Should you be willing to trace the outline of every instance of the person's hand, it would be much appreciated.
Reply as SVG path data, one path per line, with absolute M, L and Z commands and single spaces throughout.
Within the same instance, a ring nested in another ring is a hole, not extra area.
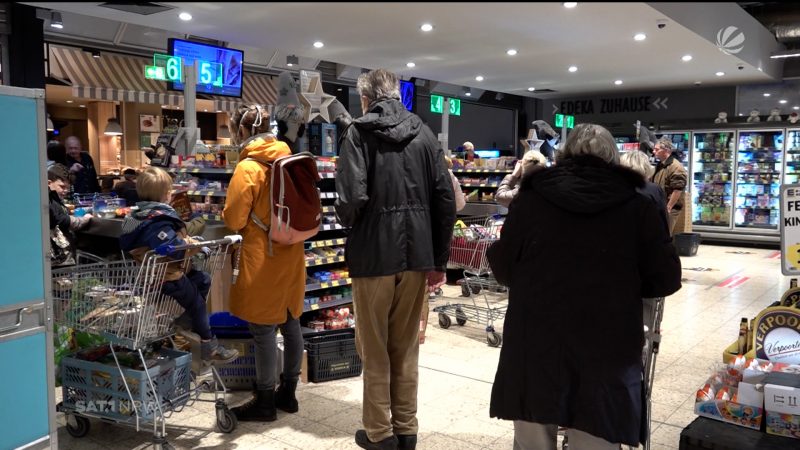
M 70 168 L 70 172 L 75 173 L 80 171 L 84 169 L 84 165 L 83 167 L 80 163 L 74 163 Z
M 445 284 L 446 280 L 446 273 L 437 271 L 428 271 L 427 274 L 427 284 L 428 292 L 432 293 Z
M 512 173 L 512 177 L 517 178 L 521 178 L 523 174 L 523 166 L 522 161 L 518 161 L 515 165 L 514 169 Z
M 85 214 L 83 217 L 88 221 L 92 219 L 93 217 L 93 215 L 91 214 Z

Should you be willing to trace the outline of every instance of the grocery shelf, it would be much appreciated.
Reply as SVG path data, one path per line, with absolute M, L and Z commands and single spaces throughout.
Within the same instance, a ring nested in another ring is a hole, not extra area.
M 480 173 L 487 174 L 509 174 L 513 172 L 512 170 L 492 169 L 455 169 L 452 171 L 455 175 L 464 174 Z
M 204 196 L 219 197 L 226 197 L 227 193 L 223 190 L 189 190 L 191 191 L 186 191 L 187 195 L 194 196 L 201 196 L 206 197 Z
M 500 183 L 491 183 L 471 184 L 463 184 L 462 182 L 461 186 L 463 187 L 476 188 L 498 188 Z
M 737 185 L 757 185 L 770 186 L 774 184 L 779 184 L 776 182 L 749 182 L 737 181 Z
M 325 240 L 306 242 L 307 246 L 306 248 L 314 248 L 330 246 L 343 245 L 345 244 L 346 240 L 345 238 L 341 238 L 337 239 Z
M 694 220 L 693 225 L 706 226 L 717 226 L 728 227 L 730 224 L 726 222 L 713 222 L 695 221 Z
M 347 297 L 341 299 L 332 301 L 312 304 L 309 306 L 304 306 L 303 312 L 315 311 L 321 309 L 329 308 L 348 304 L 353 303 L 353 297 Z M 308 329 L 312 333 L 315 331 Z M 323 331 L 328 331 L 327 329 Z
M 235 170 L 232 168 L 212 168 L 189 167 L 185 168 L 170 168 L 169 171 L 173 173 L 182 173 L 205 174 L 232 174 Z
M 746 228 L 769 229 L 773 230 L 777 228 L 777 225 L 761 224 L 745 223 L 741 223 L 743 224 L 738 224 L 734 225 L 737 227 Z
M 334 287 L 347 286 L 352 284 L 352 278 L 343 278 L 345 279 L 334 280 L 315 284 L 305 285 L 305 292 L 309 292 L 318 290 L 331 288 Z
M 736 173 L 739 175 L 778 175 L 782 172 L 772 171 L 740 171 Z
M 726 163 L 732 162 L 732 160 L 728 159 L 721 159 L 717 160 L 697 160 L 697 162 L 702 163 L 709 163 L 713 164 Z
M 312 267 L 343 262 L 345 261 L 345 256 L 334 256 L 336 257 L 319 258 L 311 260 L 306 260 L 305 263 L 306 267 Z

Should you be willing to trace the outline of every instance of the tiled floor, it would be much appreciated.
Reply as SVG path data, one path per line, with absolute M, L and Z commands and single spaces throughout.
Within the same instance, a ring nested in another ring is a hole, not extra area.
M 663 339 L 657 361 L 653 402 L 652 449 L 677 449 L 681 430 L 695 417 L 692 411 L 694 393 L 716 363 L 720 363 L 722 350 L 737 338 L 740 317 L 752 318 L 763 308 L 779 298 L 790 283 L 781 273 L 775 250 L 709 246 L 702 246 L 697 256 L 683 259 L 684 289 L 667 299 L 662 327 Z M 488 406 L 499 350 L 486 346 L 485 333 L 475 324 L 443 330 L 439 328 L 435 312 L 431 314 L 426 343 L 421 347 L 419 396 L 420 450 L 432 449 L 512 449 L 512 424 L 488 418 Z M 242 423 L 235 432 L 226 435 L 211 431 L 168 430 L 170 443 L 181 449 L 339 449 L 358 448 L 353 442 L 353 434 L 360 426 L 361 378 L 353 378 L 326 383 L 301 385 L 298 389 L 300 412 L 295 415 L 279 413 L 279 421 L 267 424 Z M 93 420 L 91 433 L 85 438 L 73 439 L 61 425 L 58 437 L 62 449 L 142 449 L 150 447 L 148 434 Z M 214 423 L 213 404 L 197 404 L 172 417 L 171 424 L 212 428 Z M 233 404 L 245 401 L 245 394 L 234 394 Z M 445 294 L 454 297 L 459 293 L 456 288 L 448 288 Z M 430 304 L 432 308 L 445 302 L 440 299 Z M 64 419 L 61 414 L 58 421 L 63 425 Z

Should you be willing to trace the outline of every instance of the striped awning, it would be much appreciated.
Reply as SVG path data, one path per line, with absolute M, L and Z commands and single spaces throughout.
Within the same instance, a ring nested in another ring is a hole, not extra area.
M 270 76 L 245 72 L 243 77 L 242 98 L 235 98 L 216 96 L 211 96 L 215 103 L 215 109 L 228 112 L 234 111 L 240 104 L 260 104 L 269 110 L 271 115 L 274 104 L 277 104 L 277 82 Z
M 69 80 L 73 87 L 73 95 L 80 98 L 103 100 L 160 104 L 178 106 L 183 105 L 183 95 L 168 92 L 164 82 L 144 78 L 144 67 L 153 62 L 144 58 L 106 53 L 100 58 L 95 58 L 89 53 L 82 50 L 68 47 L 50 46 L 50 64 L 51 76 Z

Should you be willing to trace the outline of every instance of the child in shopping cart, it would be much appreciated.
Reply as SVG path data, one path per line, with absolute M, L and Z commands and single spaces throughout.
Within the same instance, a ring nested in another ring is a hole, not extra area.
M 150 167 L 139 176 L 137 182 L 137 191 L 140 201 L 137 205 L 138 209 L 127 216 L 123 225 L 123 233 L 120 237 L 120 244 L 123 250 L 128 252 L 140 262 L 148 252 L 164 244 L 178 246 L 196 242 L 186 234 L 186 225 L 171 206 L 166 203 L 169 199 L 172 188 L 172 179 L 168 173 L 160 168 Z M 225 348 L 218 343 L 210 328 L 206 305 L 206 297 L 210 288 L 210 274 L 190 268 L 186 273 L 181 262 L 188 255 L 182 250 L 169 255 L 177 261 L 168 266 L 162 290 L 164 294 L 173 298 L 186 310 L 175 322 L 177 332 L 194 343 L 200 345 L 201 360 L 206 364 L 217 363 L 223 364 L 231 362 L 238 357 L 238 351 Z

